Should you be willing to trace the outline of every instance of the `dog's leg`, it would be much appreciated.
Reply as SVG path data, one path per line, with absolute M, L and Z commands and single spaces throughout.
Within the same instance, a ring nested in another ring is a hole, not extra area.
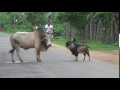
M 84 61 L 86 57 L 86 53 L 83 54 L 84 56 L 83 62 Z
M 89 62 L 90 60 L 90 55 L 88 50 L 86 54 L 89 56 Z
M 78 56 L 75 56 L 75 61 L 78 61 Z

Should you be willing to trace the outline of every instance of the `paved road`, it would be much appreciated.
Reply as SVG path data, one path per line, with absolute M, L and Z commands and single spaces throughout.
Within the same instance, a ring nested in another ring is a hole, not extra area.
M 1 33 L 0 34 L 0 78 L 119 78 L 119 67 L 114 66 L 116 65 L 105 63 L 106 62 L 101 62 L 97 60 L 92 59 L 89 63 L 88 58 L 86 58 L 86 61 L 81 61 L 83 60 L 80 58 L 84 58 L 80 55 L 79 56 L 79 61 L 74 61 L 69 50 L 57 47 L 54 45 L 50 48 L 49 48 L 47 52 L 42 52 L 41 55 L 42 62 L 36 62 L 35 55 L 35 50 L 33 49 L 26 50 L 21 49 L 20 53 L 21 57 L 25 62 L 21 63 L 11 63 L 11 55 L 7 53 L 11 48 L 11 46 L 9 40 L 9 35 Z M 20 61 L 15 53 L 15 57 L 14 57 L 16 61 Z

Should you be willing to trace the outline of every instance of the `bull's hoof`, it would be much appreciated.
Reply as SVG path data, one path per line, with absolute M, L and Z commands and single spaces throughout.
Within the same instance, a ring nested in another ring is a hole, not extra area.
M 16 61 L 11 61 L 14 63 Z
M 23 62 L 22 59 L 21 62 Z
M 15 62 L 13 58 L 12 60 L 13 64 Z
M 24 62 L 22 61 L 24 60 L 20 59 L 21 62 Z

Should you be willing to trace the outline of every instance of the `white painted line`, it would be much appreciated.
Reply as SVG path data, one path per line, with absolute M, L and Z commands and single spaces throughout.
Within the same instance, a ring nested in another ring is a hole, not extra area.
M 14 62 L 5 62 L 8 63 L 21 63 L 21 61 L 16 61 Z
M 28 62 L 32 62 L 30 61 L 22 61 L 24 62 L 18 61 L 14 61 L 16 62 L 5 62 L 8 63 L 21 63 Z

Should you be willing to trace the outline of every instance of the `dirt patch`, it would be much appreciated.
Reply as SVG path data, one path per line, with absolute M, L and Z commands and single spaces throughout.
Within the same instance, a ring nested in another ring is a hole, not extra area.
M 110 51 L 90 51 L 91 59 L 99 60 L 104 62 L 111 63 L 115 65 L 119 66 L 119 50 L 112 50 Z M 71 52 L 65 47 L 60 45 L 52 44 L 52 47 L 55 47 L 66 52 Z
M 112 51 L 90 51 L 91 57 L 91 58 L 95 59 L 106 62 L 111 63 L 117 65 L 119 65 L 119 50 L 116 50 Z

